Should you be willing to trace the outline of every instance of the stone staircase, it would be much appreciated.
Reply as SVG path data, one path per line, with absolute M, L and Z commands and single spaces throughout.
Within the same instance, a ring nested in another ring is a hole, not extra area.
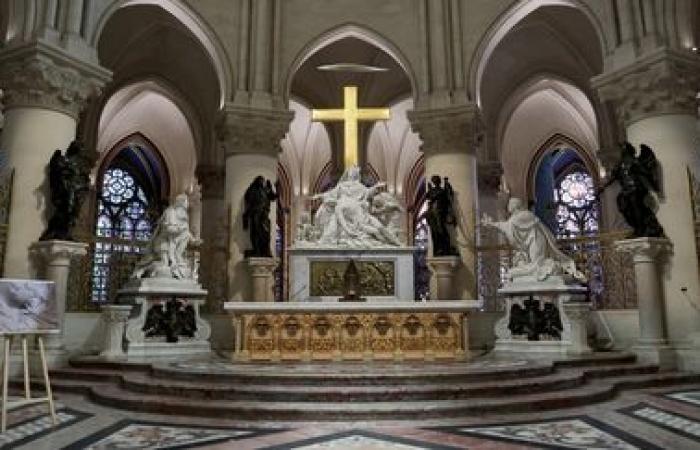
M 289 421 L 366 420 L 389 420 L 462 417 L 494 413 L 531 412 L 579 406 L 611 399 L 621 390 L 665 386 L 700 382 L 700 374 L 673 372 L 659 372 L 657 366 L 637 363 L 633 354 L 602 353 L 590 357 L 549 362 L 499 361 L 468 363 L 335 363 L 230 364 L 222 362 L 151 364 L 114 363 L 85 359 L 72 361 L 70 367 L 51 371 L 54 391 L 84 394 L 95 403 L 117 408 L 144 412 L 251 420 Z

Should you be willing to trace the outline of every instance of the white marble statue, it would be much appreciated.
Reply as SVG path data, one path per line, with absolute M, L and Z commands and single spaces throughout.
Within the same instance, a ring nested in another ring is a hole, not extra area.
M 510 282 L 542 282 L 553 276 L 559 276 L 569 280 L 574 280 L 582 283 L 586 282 L 585 275 L 577 269 L 573 260 L 558 249 L 556 245 L 556 240 L 550 231 L 540 220 L 536 215 L 524 207 L 522 200 L 512 197 L 508 203 L 509 218 L 505 221 L 499 222 L 484 214 L 481 221 L 481 225 L 494 227 L 504 234 L 509 244 L 515 251 L 511 266 L 507 274 Z
M 347 169 L 335 187 L 323 193 L 315 195 L 312 199 L 321 199 L 322 203 L 315 214 L 313 228 L 309 230 L 308 223 L 301 222 L 297 245 L 309 247 L 365 248 L 392 247 L 402 245 L 398 232 L 400 227 L 394 226 L 394 222 L 401 224 L 395 217 L 400 208 L 391 194 L 379 192 L 385 184 L 380 182 L 369 188 L 361 183 L 359 167 L 354 166 Z
M 144 255 L 137 263 L 131 278 L 162 278 L 196 280 L 197 274 L 196 263 L 186 255 L 187 245 L 195 239 L 189 228 L 188 197 L 184 193 L 177 196 L 173 204 L 165 209 L 161 216 Z

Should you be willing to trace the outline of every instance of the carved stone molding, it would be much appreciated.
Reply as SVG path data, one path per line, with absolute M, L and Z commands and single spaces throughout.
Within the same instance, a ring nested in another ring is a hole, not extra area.
M 650 263 L 657 260 L 661 261 L 671 254 L 673 249 L 673 245 L 669 239 L 665 238 L 659 238 L 641 237 L 643 238 L 627 239 L 618 241 L 614 243 L 615 249 L 619 252 L 628 253 L 632 255 L 634 262 Z
M 101 89 L 111 78 L 111 73 L 104 68 L 78 60 L 49 45 L 38 42 L 31 45 L 8 49 L 0 53 L 0 85 L 4 93 L 3 102 L 7 109 L 15 107 L 37 107 L 59 111 L 76 118 L 92 96 L 99 95 Z
M 609 101 L 614 104 L 618 119 L 624 123 L 629 124 L 647 117 L 665 114 L 686 114 L 693 115 L 697 113 L 697 94 L 700 90 L 700 58 L 691 54 L 662 49 L 629 66 L 611 73 L 601 75 L 592 79 L 592 86 L 597 89 L 602 101 Z
M 225 168 L 222 166 L 212 165 L 206 164 L 208 165 L 199 164 L 196 169 L 196 176 L 202 188 L 202 199 L 223 199 L 224 195 L 225 177 Z
M 493 192 L 498 191 L 501 184 L 501 178 L 503 174 L 503 168 L 500 162 L 496 161 L 489 161 L 491 162 L 479 163 L 478 166 L 478 189 Z
M 288 110 L 252 108 L 228 105 L 221 116 L 217 128 L 217 138 L 223 144 L 226 156 L 243 153 L 256 153 L 267 152 L 276 154 L 281 151 L 280 141 L 284 138 L 294 114 Z
M 414 110 L 408 113 L 412 130 L 418 133 L 423 142 L 422 151 L 428 153 L 456 152 L 461 151 L 472 153 L 480 142 L 483 127 L 478 109 L 475 103 L 463 106 L 435 109 Z
M 52 240 L 46 241 L 39 241 L 32 244 L 30 248 L 30 254 L 41 263 L 50 266 L 60 266 L 69 267 L 71 259 L 86 256 L 88 244 L 80 242 Z

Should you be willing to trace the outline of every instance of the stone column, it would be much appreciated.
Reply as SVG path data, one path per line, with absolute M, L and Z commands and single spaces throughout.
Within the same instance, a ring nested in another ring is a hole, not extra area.
M 45 209 L 49 201 L 45 170 L 51 156 L 55 149 L 65 149 L 74 138 L 78 113 L 92 94 L 109 79 L 109 72 L 95 65 L 82 62 L 44 44 L 36 43 L 0 52 L 0 81 L 4 94 L 4 125 L 0 147 L 6 152 L 9 165 L 15 169 L 4 272 L 5 277 L 24 278 L 31 277 L 28 250 L 31 243 L 36 241 L 45 228 Z
M 429 110 L 416 110 L 409 114 L 413 130 L 419 133 L 423 143 L 422 150 L 425 155 L 426 180 L 434 175 L 447 176 L 454 189 L 456 198 L 455 210 L 458 224 L 452 244 L 459 249 L 461 263 L 454 277 L 453 293 L 455 299 L 473 299 L 477 297 L 476 288 L 475 219 L 477 184 L 476 161 L 474 150 L 479 120 L 477 108 L 474 104 Z
M 484 227 L 479 224 L 479 219 L 484 213 L 498 220 L 506 220 L 505 214 L 507 199 L 507 193 L 501 190 L 503 169 L 499 161 L 489 161 L 478 164 L 478 190 L 477 217 L 476 222 L 478 251 L 477 255 L 477 276 L 478 298 L 483 300 L 483 309 L 487 311 L 496 311 L 498 300 L 497 290 L 500 285 L 501 277 L 500 267 L 502 260 L 502 252 L 501 247 L 506 247 L 506 242 L 503 234 L 491 227 Z
M 675 367 L 675 355 L 673 350 L 669 345 L 665 318 L 666 314 L 664 296 L 660 286 L 659 272 L 661 267 L 672 251 L 673 247 L 670 241 L 664 238 L 638 238 L 618 241 L 614 244 L 617 251 L 630 253 L 633 260 L 638 301 L 638 305 L 640 336 L 634 350 L 642 361 L 651 362 L 670 369 Z
M 289 111 L 248 108 L 228 105 L 219 128 L 219 139 L 223 142 L 226 152 L 225 175 L 225 204 L 228 211 L 229 225 L 229 250 L 227 268 L 228 290 L 227 297 L 228 301 L 245 301 L 251 299 L 251 280 L 244 258 L 244 251 L 250 248 L 249 233 L 242 226 L 243 199 L 245 192 L 256 176 L 260 175 L 274 182 L 277 176 L 278 155 L 281 149 L 280 142 L 286 133 L 293 114 Z M 271 231 L 274 232 L 276 220 L 276 205 L 272 204 L 270 217 Z M 271 245 L 275 242 L 271 236 Z
M 88 244 L 76 242 L 52 240 L 50 241 L 40 241 L 33 244 L 30 248 L 31 255 L 35 257 L 40 268 L 39 277 L 46 280 L 53 281 L 55 285 L 56 305 L 57 313 L 61 321 L 60 325 L 61 331 L 58 335 L 50 335 L 47 339 L 46 345 L 51 365 L 59 365 L 65 363 L 65 351 L 63 347 L 64 321 L 68 290 L 68 280 L 72 258 L 86 256 Z
M 671 342 L 676 348 L 689 346 L 690 341 L 700 336 L 700 280 L 689 184 L 686 173 L 689 168 L 696 173 L 700 173 L 700 153 L 698 153 L 697 94 L 700 90 L 700 59 L 693 53 L 663 49 L 648 54 L 631 65 L 593 79 L 592 83 L 603 100 L 613 102 L 619 119 L 627 126 L 627 138 L 635 147 L 644 142 L 653 149 L 661 167 L 662 193 L 659 198 L 657 215 L 668 237 L 674 245 L 674 251 L 669 260 L 667 273 L 661 280 L 661 290 L 667 301 L 665 305 L 666 320 L 674 326 L 668 329 Z M 697 354 L 695 367 L 700 369 L 700 354 Z
M 132 305 L 121 305 L 107 304 L 101 306 L 102 312 L 102 319 L 105 333 L 103 349 L 100 356 L 106 359 L 119 359 L 126 358 L 126 354 L 123 349 L 123 343 L 126 325 L 131 313 Z
M 202 246 L 201 251 L 200 280 L 202 284 L 208 291 L 208 312 L 220 312 L 227 295 L 226 286 L 227 282 L 226 273 L 226 258 L 228 231 L 228 222 L 224 200 L 224 192 L 225 170 L 223 165 L 199 165 L 196 172 L 201 185 L 201 209 L 203 219 L 201 229 Z

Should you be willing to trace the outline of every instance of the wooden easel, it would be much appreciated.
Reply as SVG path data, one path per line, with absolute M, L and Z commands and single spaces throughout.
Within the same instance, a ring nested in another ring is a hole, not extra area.
M 0 337 L 4 337 L 4 342 L 2 372 L 1 432 L 5 433 L 7 424 L 7 411 L 28 405 L 43 403 L 48 403 L 49 411 L 54 425 L 57 425 L 57 420 L 49 378 L 43 339 L 42 335 L 47 334 L 58 333 L 58 331 L 32 331 L 28 332 L 0 332 Z M 8 396 L 9 368 L 12 342 L 17 338 L 21 339 L 22 353 L 23 357 L 24 387 L 24 399 L 10 402 Z M 31 396 L 29 366 L 28 340 L 34 335 L 37 339 L 46 392 L 46 396 L 33 398 Z

